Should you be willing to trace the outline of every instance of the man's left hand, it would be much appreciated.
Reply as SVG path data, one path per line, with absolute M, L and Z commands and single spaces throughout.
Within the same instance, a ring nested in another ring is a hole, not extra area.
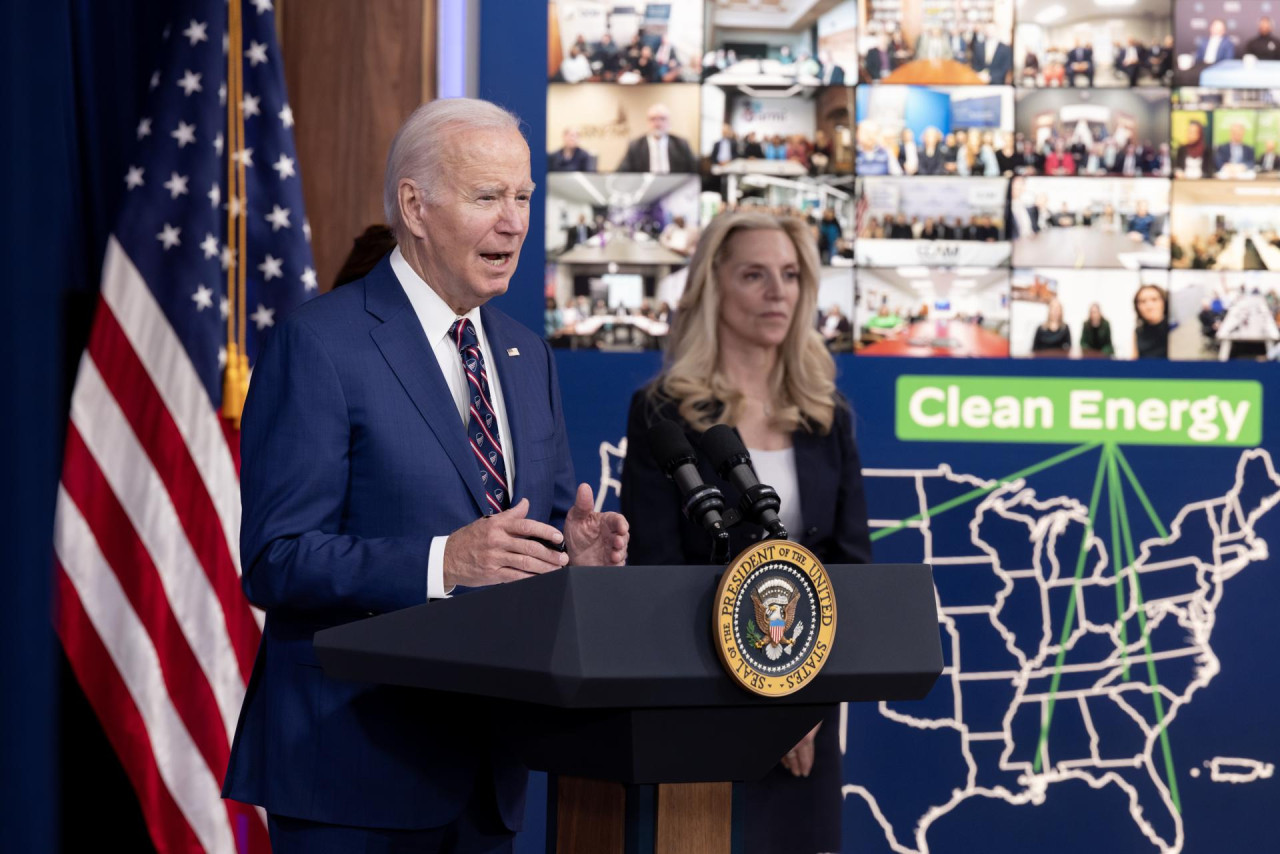
M 574 505 L 567 514 L 564 527 L 565 545 L 570 565 L 602 566 L 607 565 L 623 565 L 626 559 L 629 536 L 629 523 L 620 513 L 595 511 L 592 488 L 583 482 L 579 487 Z
M 796 777 L 808 777 L 812 771 L 815 755 L 815 740 L 817 732 L 821 726 L 821 721 L 796 745 L 780 760 L 781 764 Z

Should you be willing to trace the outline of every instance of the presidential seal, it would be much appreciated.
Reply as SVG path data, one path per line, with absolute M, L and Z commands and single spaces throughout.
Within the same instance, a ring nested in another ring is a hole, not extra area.
M 722 577 L 715 600 L 713 627 L 716 649 L 729 674 L 746 689 L 763 696 L 783 696 L 797 691 L 820 671 L 832 649 L 836 625 L 836 605 L 829 576 L 819 560 L 805 547 L 785 540 L 765 540 L 747 549 L 733 560 Z

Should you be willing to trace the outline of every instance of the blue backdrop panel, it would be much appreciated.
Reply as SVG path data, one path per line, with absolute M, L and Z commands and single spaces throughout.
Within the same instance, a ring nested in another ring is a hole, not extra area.
M 904 122 L 913 132 L 917 141 L 921 141 L 925 128 L 934 127 L 945 135 L 951 132 L 954 124 L 958 127 L 962 126 L 953 113 L 951 98 L 947 93 L 934 91 L 919 87 L 908 87 L 904 115 Z
M 844 783 L 845 850 L 863 852 L 1078 852 L 1177 852 L 1278 850 L 1280 834 L 1269 815 L 1280 794 L 1280 731 L 1273 725 L 1280 696 L 1280 623 L 1272 614 L 1280 596 L 1280 575 L 1269 555 L 1280 546 L 1280 478 L 1272 465 L 1280 446 L 1275 409 L 1275 366 L 1247 364 L 907 360 L 838 356 L 839 385 L 855 406 L 878 561 L 931 561 L 944 614 L 939 627 L 948 669 L 929 698 L 917 703 L 852 705 L 848 710 Z M 1259 449 L 1125 446 L 1121 451 L 1134 476 L 1097 477 L 1103 451 L 1096 447 L 1056 462 L 1072 445 L 900 441 L 894 429 L 895 383 L 905 374 L 1256 381 L 1264 387 L 1262 440 Z M 607 492 L 607 506 L 614 506 L 630 394 L 660 369 L 659 355 L 556 352 L 578 477 Z M 545 138 L 545 7 L 534 3 L 485 7 L 480 93 L 518 111 L 535 141 Z M 1086 573 L 1100 572 L 1127 523 L 1139 565 L 1169 568 L 1141 574 L 1145 627 L 1138 624 L 1134 585 L 1124 586 L 1127 617 L 1118 620 L 1112 586 L 1101 600 L 1088 585 L 1073 595 L 1071 581 L 1095 484 L 1100 495 Z M 533 328 L 541 328 L 543 247 L 531 239 L 503 307 Z M 1096 630 L 1074 639 L 1058 668 L 1056 646 L 1072 596 Z M 1026 568 L 1056 566 L 1061 584 L 1040 583 Z M 1151 647 L 1120 655 L 1120 627 L 1128 639 L 1148 639 Z M 541 207 L 536 205 L 531 234 L 541 234 Z M 1112 524 L 1111 482 L 1121 489 Z M 1055 707 L 1048 728 L 1044 724 L 1050 696 Z M 972 104 L 982 116 L 999 105 Z M 535 178 L 543 155 L 534 144 Z M 1149 514 L 1132 483 L 1149 498 Z
M 999 95 L 995 96 L 967 99 L 953 102 L 952 107 L 952 120 L 956 128 L 999 128 L 1001 123 L 1002 99 Z

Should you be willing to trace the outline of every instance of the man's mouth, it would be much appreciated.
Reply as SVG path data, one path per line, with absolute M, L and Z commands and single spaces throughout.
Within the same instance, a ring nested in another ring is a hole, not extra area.
M 489 265 L 496 268 L 502 267 L 513 257 L 513 253 L 508 252 L 504 253 L 481 253 L 481 258 Z

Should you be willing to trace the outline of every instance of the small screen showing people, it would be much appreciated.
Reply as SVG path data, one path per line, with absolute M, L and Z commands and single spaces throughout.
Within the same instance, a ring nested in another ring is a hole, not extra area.
M 1169 329 L 1168 310 L 1168 271 L 1090 270 L 1086 271 L 1056 268 L 1014 269 L 1012 276 L 1012 306 L 1010 314 L 1010 348 L 1014 358 L 1132 359 L 1167 358 Z
M 904 4 L 896 0 L 859 0 L 859 82 L 873 84 L 964 85 L 1009 85 L 1014 84 L 1013 3 L 984 0 L 952 0 Z

